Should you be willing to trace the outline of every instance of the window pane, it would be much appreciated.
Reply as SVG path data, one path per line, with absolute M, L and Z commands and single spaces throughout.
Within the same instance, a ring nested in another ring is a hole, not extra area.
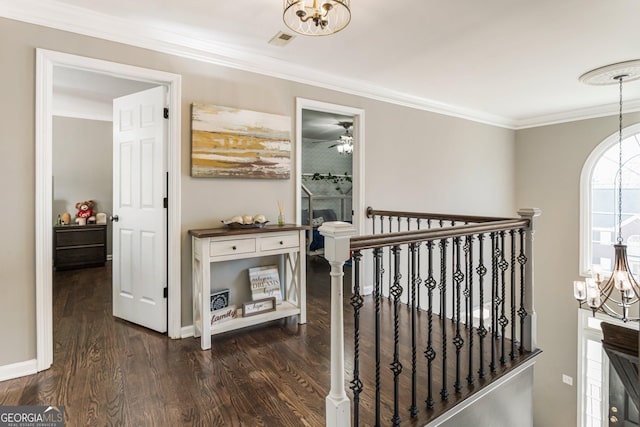
M 591 244 L 592 252 L 591 265 L 600 265 L 604 273 L 611 271 L 611 261 L 614 257 L 614 250 L 612 245 L 617 242 L 618 232 L 618 174 L 619 144 L 615 144 L 603 154 L 594 167 L 591 183 L 591 208 L 592 240 Z M 628 245 L 629 260 L 631 264 L 640 264 L 640 229 L 640 133 L 622 140 L 622 220 L 621 227 L 623 241 Z M 635 238 L 629 240 L 630 235 Z

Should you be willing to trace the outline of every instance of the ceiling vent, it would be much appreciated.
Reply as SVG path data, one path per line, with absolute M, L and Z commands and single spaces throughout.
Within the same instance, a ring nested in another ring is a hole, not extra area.
M 279 46 L 284 46 L 288 44 L 291 40 L 295 38 L 295 36 L 290 34 L 285 33 L 281 31 L 279 31 L 268 43 L 272 45 Z

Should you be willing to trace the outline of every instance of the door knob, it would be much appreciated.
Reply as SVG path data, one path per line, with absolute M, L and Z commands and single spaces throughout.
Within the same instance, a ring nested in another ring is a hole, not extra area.
M 110 221 L 114 222 L 118 222 L 119 220 L 119 216 L 117 215 L 114 215 L 110 216 Z

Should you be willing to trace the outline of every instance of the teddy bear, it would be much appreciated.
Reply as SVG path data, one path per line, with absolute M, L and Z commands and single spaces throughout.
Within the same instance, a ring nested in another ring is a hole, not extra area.
M 93 200 L 86 200 L 88 201 L 78 202 L 75 206 L 78 210 L 75 221 L 77 223 L 75 224 L 84 225 L 87 223 L 95 223 L 95 217 L 93 214 L 93 210 L 94 204 Z

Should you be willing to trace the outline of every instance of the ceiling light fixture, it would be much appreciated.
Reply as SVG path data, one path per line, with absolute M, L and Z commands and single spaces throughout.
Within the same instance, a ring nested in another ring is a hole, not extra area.
M 293 31 L 300 34 L 314 36 L 319 36 L 332 34 L 341 30 L 347 26 L 351 20 L 350 5 L 350 0 L 284 0 L 284 8 L 283 19 L 285 24 Z
M 613 270 L 605 282 L 600 269 L 592 268 L 593 276 L 583 281 L 574 281 L 574 296 L 579 302 L 581 307 L 584 302 L 592 309 L 594 314 L 600 312 L 624 321 L 640 321 L 640 318 L 629 317 L 629 308 L 640 300 L 640 287 L 630 271 L 627 256 L 627 246 L 623 243 L 622 230 L 622 198 L 623 194 L 622 179 L 623 166 L 622 147 L 622 117 L 623 99 L 622 95 L 623 81 L 628 82 L 640 78 L 640 60 L 634 60 L 610 65 L 593 70 L 581 76 L 580 81 L 587 84 L 596 85 L 619 84 L 619 113 L 618 146 L 619 150 L 617 178 L 618 182 L 617 231 L 617 244 L 614 244 L 614 263 Z M 615 297 L 614 291 L 620 292 L 620 298 Z

